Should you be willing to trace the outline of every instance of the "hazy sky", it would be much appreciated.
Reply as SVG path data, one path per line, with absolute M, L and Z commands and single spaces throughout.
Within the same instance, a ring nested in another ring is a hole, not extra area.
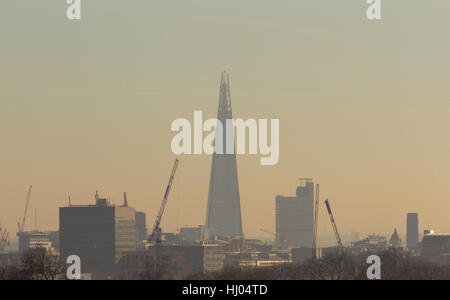
M 170 152 L 170 123 L 177 118 L 193 119 L 193 110 L 202 110 L 205 118 L 216 117 L 221 70 L 230 72 L 233 111 L 236 118 L 280 118 L 280 162 L 275 166 L 260 166 L 258 156 L 238 156 L 238 168 L 244 231 L 249 236 L 265 236 L 258 229 L 274 230 L 274 198 L 277 194 L 294 195 L 299 177 L 312 177 L 321 184 L 321 197 L 330 199 L 341 232 L 392 232 L 395 226 L 404 234 L 407 212 L 418 212 L 420 227 L 450 232 L 450 134 L 450 37 L 450 0 L 383 0 L 382 20 L 375 22 L 365 19 L 366 0 L 302 0 L 277 1 L 257 0 L 181 0 L 177 1 L 117 0 L 82 1 L 82 20 L 69 22 L 65 17 L 66 1 L 40 0 L 1 0 L 0 5 L 0 220 L 14 234 L 17 221 L 22 217 L 27 187 L 33 183 L 33 192 L 26 229 L 32 229 L 36 207 L 39 229 L 56 229 L 58 225 L 58 207 L 67 204 L 69 193 L 76 204 L 93 203 L 95 190 L 119 204 L 122 192 L 127 191 L 130 205 L 146 212 L 150 223 L 154 221 L 175 156 Z M 205 219 L 211 157 L 206 155 L 180 156 L 180 167 L 162 224 L 164 231 L 175 231 L 177 226 L 203 224 Z M 319 234 L 333 234 L 322 204 Z

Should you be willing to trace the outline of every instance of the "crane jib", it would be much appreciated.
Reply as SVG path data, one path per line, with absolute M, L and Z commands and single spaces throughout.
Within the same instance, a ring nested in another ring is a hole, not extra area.
M 167 198 L 169 189 L 170 187 L 170 185 L 168 185 L 165 192 L 164 197 L 165 198 Z
M 156 218 L 152 233 L 149 240 L 154 245 L 159 245 L 161 242 L 161 230 L 160 225 L 168 198 L 173 181 L 176 171 L 179 160 L 177 158 L 174 163 L 167 187 L 166 188 L 159 212 Z

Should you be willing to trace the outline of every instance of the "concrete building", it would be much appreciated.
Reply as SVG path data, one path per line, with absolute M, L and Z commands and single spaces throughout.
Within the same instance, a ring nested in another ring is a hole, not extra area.
M 242 267 L 259 267 L 272 266 L 281 264 L 285 264 L 290 262 L 290 258 L 289 253 L 283 253 L 284 255 L 280 255 L 280 253 L 276 253 L 269 250 L 270 251 L 265 252 L 255 251 L 230 252 L 224 251 L 225 255 L 224 266 L 229 268 Z
M 146 214 L 143 212 L 136 212 L 135 216 L 136 228 L 136 248 L 140 250 L 145 249 L 146 242 L 148 235 L 148 233 L 146 225 Z
M 402 243 L 401 239 L 398 234 L 397 231 L 396 227 L 394 230 L 394 232 L 391 236 L 390 240 L 389 241 L 389 246 L 393 248 L 400 248 L 402 247 Z
M 18 233 L 19 241 L 19 253 L 22 254 L 28 250 L 28 249 L 37 248 L 44 248 L 48 250 L 52 248 L 51 236 L 49 232 L 33 231 L 29 231 L 27 232 L 20 232 Z
M 223 150 L 223 154 L 213 153 L 207 205 L 206 220 L 206 225 L 210 238 L 218 237 L 222 238 L 232 236 L 230 237 L 242 236 L 242 224 L 238 178 L 236 156 L 235 154 L 228 154 Z M 232 115 L 229 78 L 227 73 L 223 72 L 221 78 L 220 92 L 218 114 L 218 120 L 223 126 L 223 131 L 220 136 L 223 145 L 223 149 L 227 149 L 226 140 L 229 136 L 234 137 L 234 132 L 227 132 L 225 125 L 227 119 L 232 119 Z
M 180 228 L 180 236 L 181 242 L 197 242 L 203 240 L 205 235 L 204 236 L 204 231 L 205 227 L 201 225 L 200 225 L 196 227 L 184 227 Z
M 307 178 L 302 180 L 305 185 L 301 185 L 297 188 L 295 197 L 286 197 L 278 195 L 275 199 L 276 205 L 276 243 L 282 247 L 311 247 L 312 243 L 313 233 L 314 203 L 314 184 L 311 178 Z
M 242 260 L 238 262 L 238 267 L 268 267 L 272 266 L 281 265 L 289 263 L 289 260 L 277 259 L 272 260 L 262 259 L 258 259 L 254 260 Z
M 59 209 L 60 247 L 61 258 L 64 262 L 69 255 L 78 255 L 82 263 L 82 273 L 107 274 L 113 271 L 115 263 L 126 253 L 136 250 L 136 236 L 135 209 L 130 207 L 122 207 L 110 205 L 108 200 L 99 198 L 96 194 L 96 205 L 87 205 L 62 207 Z
M 291 248 L 291 258 L 293 263 L 302 263 L 306 261 L 311 260 L 313 257 L 313 251 L 311 247 L 302 247 L 298 248 Z M 317 248 L 316 251 L 316 258 L 320 258 L 321 256 L 320 254 L 321 248 Z
M 423 238 L 422 243 L 422 247 L 423 253 L 422 251 L 423 258 L 429 261 L 436 263 L 441 263 L 446 264 L 450 263 L 450 234 L 440 233 L 435 233 L 432 231 L 426 231 Z
M 419 237 L 418 218 L 418 214 L 416 213 L 408 213 L 407 216 L 407 239 L 406 241 L 407 245 L 406 245 L 408 249 L 415 249 L 418 247 L 419 243 Z
M 382 250 L 387 248 L 388 247 L 388 243 L 386 238 L 387 237 L 374 234 L 370 235 L 366 238 L 359 241 L 353 243 L 351 247 L 353 251 L 358 252 L 370 252 Z

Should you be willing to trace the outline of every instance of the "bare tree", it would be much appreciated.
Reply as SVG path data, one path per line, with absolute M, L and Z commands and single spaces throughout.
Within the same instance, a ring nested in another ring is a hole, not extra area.
M 334 252 L 328 253 L 320 259 L 316 260 L 310 260 L 304 263 L 303 265 L 305 269 L 308 279 L 319 280 L 343 280 L 354 279 L 358 271 L 359 264 L 355 258 L 347 252 L 336 251 Z
M 30 249 L 25 252 L 22 258 L 22 262 L 20 268 L 22 276 L 20 276 L 24 279 L 39 280 L 55 280 L 58 274 L 62 273 L 63 269 L 60 262 L 59 256 L 51 251 L 44 248 L 36 248 L 34 249 Z

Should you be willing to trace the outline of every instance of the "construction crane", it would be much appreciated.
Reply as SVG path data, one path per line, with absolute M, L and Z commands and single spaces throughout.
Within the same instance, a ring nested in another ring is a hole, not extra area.
M 27 213 L 28 208 L 31 196 L 32 185 L 30 185 L 28 190 L 25 207 L 23 218 L 21 222 L 20 221 L 16 224 L 18 224 L 18 233 L 23 232 L 24 230 L 25 223 L 26 219 Z
M 316 259 L 317 257 L 317 246 L 318 226 L 318 216 L 319 196 L 319 184 L 316 184 L 316 191 L 314 209 L 314 217 L 313 224 L 314 222 L 313 234 L 312 255 L 313 259 Z
M 164 211 L 165 207 L 166 206 L 169 194 L 175 175 L 176 171 L 179 161 L 180 160 L 176 159 L 175 160 L 168 184 L 166 188 L 160 208 L 160 209 L 155 221 L 152 233 L 149 238 L 149 243 L 153 245 L 160 245 L 161 243 L 161 235 L 162 231 L 160 226 Z
M 338 230 L 333 214 L 330 206 L 329 203 L 328 199 L 326 199 L 325 202 L 326 207 L 329 215 L 337 242 L 338 246 L 340 250 L 343 250 L 343 246 Z
M 6 246 L 10 245 L 9 244 L 9 234 L 6 229 L 7 228 L 2 227 L 1 223 L 0 225 L 0 252 L 2 252 L 6 250 Z

